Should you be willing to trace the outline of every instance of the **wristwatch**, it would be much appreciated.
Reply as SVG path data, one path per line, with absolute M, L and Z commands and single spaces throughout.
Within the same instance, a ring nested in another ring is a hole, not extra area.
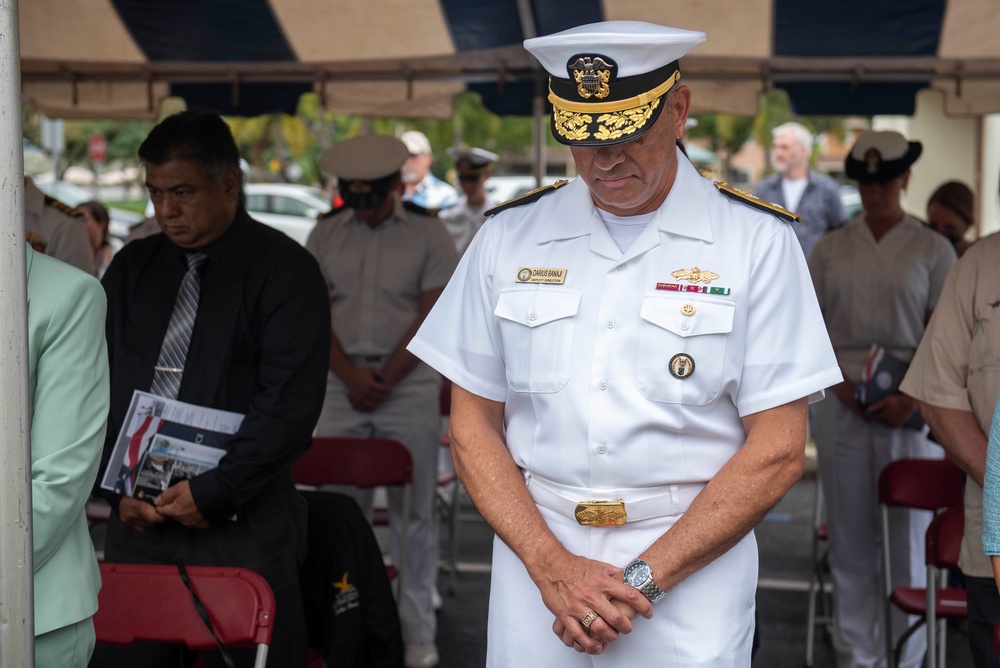
M 661 599 L 665 594 L 654 582 L 652 572 L 650 566 L 644 561 L 639 559 L 635 559 L 627 565 L 624 571 L 624 582 L 629 585 L 639 590 L 651 603 L 655 603 Z

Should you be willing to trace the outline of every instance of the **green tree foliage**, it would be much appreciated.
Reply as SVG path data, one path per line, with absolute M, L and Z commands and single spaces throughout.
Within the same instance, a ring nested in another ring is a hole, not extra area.
M 733 155 L 741 149 L 752 136 L 754 118 L 723 114 L 713 114 L 694 117 L 699 122 L 696 126 L 687 131 L 687 135 L 694 138 L 703 137 L 708 138 L 711 150 L 719 156 L 722 162 L 721 167 L 723 180 L 733 180 L 731 161 Z
M 116 168 L 135 167 L 139 166 L 138 149 L 152 127 L 152 123 L 145 121 L 91 121 L 64 121 L 64 138 L 65 146 L 58 170 L 60 179 L 70 165 L 92 166 L 87 147 L 89 138 L 96 133 L 104 134 L 107 144 L 106 157 L 104 161 L 105 168 Z

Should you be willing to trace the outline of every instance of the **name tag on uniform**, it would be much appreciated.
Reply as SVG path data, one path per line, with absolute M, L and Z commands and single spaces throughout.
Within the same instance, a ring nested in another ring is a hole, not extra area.
M 553 284 L 561 285 L 565 283 L 567 269 L 563 268 L 537 268 L 521 267 L 516 274 L 516 283 Z

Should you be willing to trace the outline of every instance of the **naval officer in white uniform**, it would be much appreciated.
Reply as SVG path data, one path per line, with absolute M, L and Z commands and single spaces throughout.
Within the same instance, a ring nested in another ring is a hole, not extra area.
M 841 379 L 796 236 L 792 214 L 702 178 L 674 144 L 684 130 L 692 93 L 679 79 L 678 59 L 705 39 L 705 34 L 634 22 L 591 24 L 524 43 L 549 73 L 555 139 L 571 147 L 579 179 L 499 208 L 478 233 L 444 292 L 408 348 L 454 382 L 450 429 L 457 470 L 478 508 L 495 531 L 487 662 L 492 667 L 749 666 L 758 556 L 752 528 L 802 475 L 807 401 Z
M 447 149 L 447 153 L 454 163 L 462 195 L 455 205 L 441 211 L 439 217 L 449 231 L 459 255 L 463 254 L 486 219 L 485 212 L 502 202 L 487 192 L 485 183 L 492 175 L 492 165 L 498 158 L 497 154 L 478 148 L 460 148 L 452 147 Z

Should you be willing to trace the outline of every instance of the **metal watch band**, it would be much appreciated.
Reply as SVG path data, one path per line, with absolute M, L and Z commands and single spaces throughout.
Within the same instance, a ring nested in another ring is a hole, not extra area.
M 657 603 L 666 593 L 656 585 L 652 578 L 650 578 L 637 589 L 652 603 Z

